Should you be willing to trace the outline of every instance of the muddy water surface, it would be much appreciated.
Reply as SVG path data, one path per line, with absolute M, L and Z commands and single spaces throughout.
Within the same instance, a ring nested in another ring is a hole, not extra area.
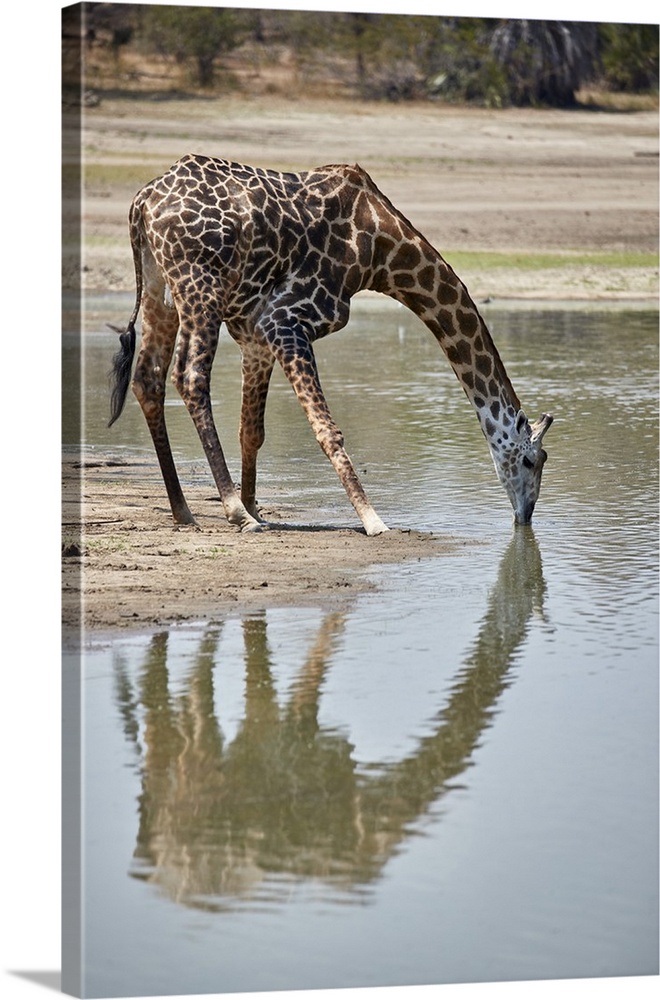
M 372 571 L 381 588 L 340 606 L 221 614 L 208 621 L 108 640 L 87 637 L 84 653 L 85 987 L 89 996 L 285 989 L 654 974 L 657 962 L 657 313 L 640 310 L 483 308 L 515 386 L 532 419 L 548 409 L 557 419 L 546 440 L 549 457 L 533 529 L 512 530 L 509 504 L 497 482 L 476 420 L 431 335 L 402 308 L 357 302 L 350 327 L 317 346 L 321 375 L 334 414 L 378 512 L 392 526 L 449 531 L 470 543 L 448 557 Z M 352 524 L 354 515 L 282 378 L 274 377 L 258 496 L 266 503 L 294 498 L 312 522 Z M 131 399 L 119 423 L 107 431 L 107 372 L 114 339 L 102 333 L 92 302 L 84 361 L 85 448 L 146 453 L 151 449 L 142 415 Z M 213 384 L 216 414 L 230 466 L 238 472 L 239 357 L 231 342 L 222 341 Z M 188 415 L 171 393 L 167 411 L 183 481 L 209 477 Z M 131 309 L 129 299 L 98 304 L 98 315 L 120 323 Z

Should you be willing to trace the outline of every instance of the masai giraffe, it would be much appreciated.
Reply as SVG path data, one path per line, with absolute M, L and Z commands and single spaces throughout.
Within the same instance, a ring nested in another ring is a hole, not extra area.
M 379 190 L 365 171 L 357 165 L 329 165 L 304 173 L 280 173 L 201 155 L 187 155 L 138 192 L 131 206 L 129 220 L 137 288 L 136 303 L 113 364 L 114 384 L 110 425 L 121 413 L 129 384 L 136 339 L 135 322 L 142 307 L 142 341 L 132 384 L 150 429 L 176 523 L 194 523 L 175 469 L 164 418 L 165 377 L 175 352 L 172 378 L 197 428 L 229 522 L 249 531 L 261 527 L 256 501 L 256 459 L 264 438 L 264 415 L 270 375 L 278 360 L 296 393 L 320 445 L 334 467 L 368 535 L 388 530 L 367 498 L 321 390 L 313 349 L 314 341 L 346 325 L 351 295 L 370 288 L 397 299 L 419 316 L 437 338 L 477 414 L 500 480 L 510 498 L 516 522 L 529 523 L 538 497 L 545 454 L 540 443 L 553 418 L 546 414 L 530 426 L 485 324 L 461 281 L 441 256 Z M 211 370 L 222 321 L 242 351 L 242 397 L 240 431 L 242 470 L 240 498 L 230 476 L 212 415 L 209 390 Z

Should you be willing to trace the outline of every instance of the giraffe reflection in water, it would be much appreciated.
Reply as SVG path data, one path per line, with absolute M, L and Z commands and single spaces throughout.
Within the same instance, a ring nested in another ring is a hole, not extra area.
M 413 752 L 400 761 L 364 768 L 355 764 L 351 742 L 339 731 L 320 728 L 317 714 L 323 686 L 351 612 L 337 610 L 326 615 L 283 706 L 279 704 L 273 679 L 265 616 L 251 615 L 242 621 L 246 677 L 244 718 L 233 741 L 225 742 L 214 711 L 214 678 L 222 668 L 217 656 L 222 624 L 207 627 L 182 694 L 174 698 L 168 689 L 168 634 L 154 635 L 142 672 L 137 699 L 125 672 L 118 668 L 119 692 L 127 735 L 139 746 L 137 714 L 143 714 L 142 784 L 139 829 L 131 874 L 156 884 L 176 901 L 208 909 L 225 909 L 244 901 L 284 898 L 292 879 L 317 879 L 345 893 L 363 894 L 407 838 L 411 825 L 419 822 L 467 766 L 493 716 L 499 696 L 512 680 L 510 672 L 534 613 L 543 614 L 544 584 L 540 553 L 531 528 L 517 528 L 504 554 L 476 640 L 458 669 L 445 705 L 435 716 Z

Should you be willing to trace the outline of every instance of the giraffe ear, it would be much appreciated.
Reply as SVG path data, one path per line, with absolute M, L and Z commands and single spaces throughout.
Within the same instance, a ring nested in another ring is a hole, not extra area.
M 517 434 L 521 434 L 524 428 L 529 424 L 528 419 L 523 409 L 520 409 L 516 418 L 516 430 Z
M 540 444 L 545 434 L 553 422 L 553 415 L 543 413 L 538 421 L 531 425 L 531 440 L 536 444 Z

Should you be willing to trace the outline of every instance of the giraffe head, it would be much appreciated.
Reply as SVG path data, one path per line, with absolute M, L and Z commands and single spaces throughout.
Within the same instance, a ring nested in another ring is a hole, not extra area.
M 513 508 L 515 523 L 528 524 L 531 520 L 535 505 L 539 495 L 543 467 L 547 458 L 547 453 L 542 447 L 542 438 L 553 422 L 553 416 L 544 413 L 536 423 L 530 424 L 522 408 L 516 416 L 513 427 L 508 433 L 508 438 L 505 445 L 501 447 L 491 445 L 494 462 L 498 476 L 508 495 Z

